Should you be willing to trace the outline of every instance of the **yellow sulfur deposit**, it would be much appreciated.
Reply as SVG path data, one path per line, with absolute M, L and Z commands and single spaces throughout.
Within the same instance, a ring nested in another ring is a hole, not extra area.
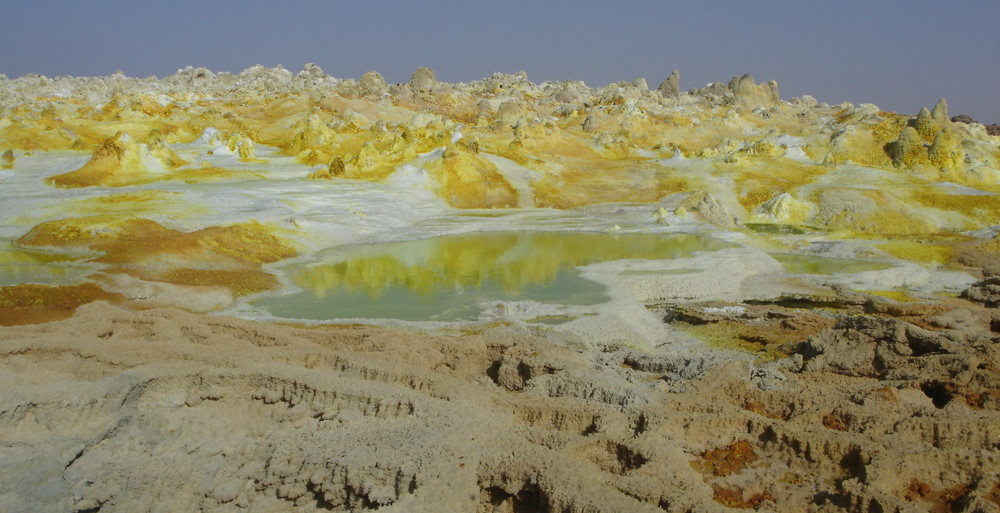
M 997 173 L 1000 149 L 978 125 L 950 122 L 944 100 L 912 117 L 880 111 L 875 105 L 823 105 L 810 98 L 782 100 L 775 82 L 756 83 L 750 74 L 681 94 L 674 74 L 655 91 L 628 81 L 594 89 L 577 82 L 533 84 L 523 76 L 498 74 L 483 81 L 445 87 L 428 68 L 417 72 L 406 87 L 389 86 L 373 71 L 359 81 L 334 79 L 317 72 L 295 77 L 285 71 L 254 67 L 231 80 L 205 74 L 197 91 L 183 87 L 180 77 L 62 97 L 17 90 L 22 103 L 1 113 L 0 138 L 6 148 L 3 165 L 12 168 L 16 151 L 92 148 L 92 158 L 80 168 L 47 178 L 59 187 L 123 186 L 173 180 L 194 181 L 211 180 L 213 175 L 195 170 L 219 167 L 176 153 L 176 145 L 190 143 L 208 128 L 218 131 L 206 140 L 245 162 L 268 162 L 258 153 L 259 146 L 275 147 L 306 165 L 327 167 L 307 173 L 303 177 L 384 180 L 400 166 L 441 148 L 444 155 L 427 163 L 443 200 L 459 208 L 517 207 L 511 187 L 482 155 L 500 155 L 540 174 L 532 184 L 540 205 L 562 208 L 607 201 L 654 201 L 670 193 L 693 189 L 718 165 L 721 174 L 738 177 L 731 193 L 743 209 L 737 216 L 750 216 L 765 203 L 787 192 L 799 201 L 816 201 L 795 190 L 825 174 L 814 166 L 856 165 L 901 173 L 916 181 L 939 180 L 972 185 L 991 185 Z M 702 173 L 676 172 L 671 157 L 702 163 Z M 475 151 L 461 145 L 463 140 L 474 141 Z M 793 218 L 802 221 L 805 206 Z
M 261 266 L 297 255 L 299 248 L 332 246 L 352 236 L 351 222 L 370 223 L 386 230 L 411 221 L 407 207 L 370 216 L 343 194 L 345 184 L 369 184 L 458 210 L 573 209 L 609 203 L 649 204 L 659 227 L 683 222 L 748 233 L 745 225 L 796 227 L 868 237 L 933 235 L 980 229 L 1000 223 L 1000 141 L 978 124 L 950 121 L 945 100 L 912 116 L 883 111 L 873 105 L 825 105 L 808 96 L 782 100 L 776 82 L 757 82 L 748 74 L 683 93 L 676 71 L 651 90 L 644 78 L 595 88 L 574 81 L 531 83 L 525 74 L 498 74 L 461 85 L 439 82 L 431 69 L 420 68 L 406 84 L 390 85 L 374 70 L 357 79 L 337 79 L 312 66 L 296 75 L 282 68 L 256 66 L 232 76 L 192 67 L 167 78 L 88 80 L 74 78 L 7 80 L 0 84 L 5 106 L 0 111 L 0 176 L 64 190 L 64 199 L 41 209 L 11 212 L 7 225 L 21 227 L 9 237 L 22 245 L 84 249 L 102 253 L 95 261 L 108 266 L 104 273 L 187 287 L 223 287 L 237 295 L 280 286 Z M 928 264 L 949 260 L 946 253 L 889 245 L 885 251 Z M 245 190 L 239 198 L 222 191 Z
M 120 132 L 114 136 L 103 141 L 86 164 L 78 170 L 49 178 L 48 182 L 54 185 L 64 187 L 83 187 L 100 185 L 113 186 L 133 185 L 155 181 L 170 170 L 180 167 L 184 163 L 163 141 L 161 137 L 156 136 L 151 145 L 140 144 L 126 133 Z
M 45 222 L 38 225 L 16 241 L 23 246 L 92 250 L 102 254 L 93 261 L 109 265 L 111 270 L 140 278 L 184 285 L 216 285 L 229 287 L 238 295 L 270 289 L 276 284 L 275 278 L 260 269 L 261 264 L 274 262 L 294 256 L 296 252 L 285 242 L 271 234 L 267 228 L 257 223 L 208 228 L 186 233 L 167 228 L 153 221 L 136 217 L 99 215 Z
M 441 185 L 444 198 L 451 205 L 460 208 L 504 208 L 517 206 L 516 192 L 500 173 L 495 165 L 479 155 L 478 144 L 462 139 L 444 150 L 440 158 L 428 163 L 426 167 Z

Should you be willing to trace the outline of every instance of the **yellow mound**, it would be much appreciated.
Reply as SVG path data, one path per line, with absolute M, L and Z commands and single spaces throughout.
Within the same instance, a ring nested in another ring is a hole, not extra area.
M 265 290 L 276 285 L 274 277 L 262 271 L 260 265 L 295 256 L 296 252 L 288 243 L 273 235 L 262 225 L 256 222 L 222 227 L 211 227 L 191 232 L 182 232 L 170 229 L 148 219 L 105 216 L 91 216 L 51 221 L 39 224 L 17 241 L 22 245 L 89 249 L 104 253 L 95 262 L 111 265 L 110 272 L 122 272 L 145 280 L 160 281 L 184 285 L 219 285 L 228 287 L 237 295 Z
M 478 154 L 478 146 L 475 142 L 470 143 L 463 139 L 448 147 L 443 153 L 441 158 L 430 163 L 426 167 L 442 186 L 442 195 L 452 206 L 460 208 L 508 208 L 517 206 L 517 195 L 515 190 L 500 173 L 495 165 Z
M 140 144 L 125 133 L 119 133 L 113 137 L 104 140 L 94 152 L 92 158 L 82 167 L 75 171 L 47 178 L 46 182 L 56 186 L 72 188 L 102 185 L 107 186 L 125 186 L 152 182 L 158 180 L 171 169 L 181 166 L 185 163 L 167 146 L 159 139 L 155 141 L 152 147 Z

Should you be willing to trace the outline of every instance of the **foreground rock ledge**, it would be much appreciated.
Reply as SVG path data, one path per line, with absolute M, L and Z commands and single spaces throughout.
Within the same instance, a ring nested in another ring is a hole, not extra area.
M 0 329 L 0 433 L 1 509 L 8 511 L 587 511 L 726 511 L 731 507 L 778 511 L 995 511 L 1000 504 L 998 348 L 993 311 L 959 301 L 933 316 L 918 318 L 877 313 L 848 317 L 808 340 L 789 357 L 766 364 L 707 348 L 701 352 L 579 351 L 505 327 L 457 338 L 359 326 L 297 328 L 168 310 L 126 311 L 100 301 L 81 307 L 70 320 Z

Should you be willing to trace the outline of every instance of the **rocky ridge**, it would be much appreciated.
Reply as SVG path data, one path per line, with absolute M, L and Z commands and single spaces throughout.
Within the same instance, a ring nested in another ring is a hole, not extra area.
M 1000 508 L 1000 448 L 994 435 L 1000 423 L 996 311 L 959 301 L 934 311 L 869 310 L 816 327 L 814 336 L 787 337 L 782 357 L 771 361 L 725 356 L 726 350 L 586 351 L 506 327 L 460 337 L 442 337 L 357 326 L 303 329 L 167 310 L 125 311 L 100 302 L 87 305 L 67 322 L 0 329 L 0 378 L 8 391 L 0 407 L 1 459 L 10 471 L 0 478 L 0 506 L 15 511 L 159 511 L 163 508 L 211 511 L 682 511 L 929 511 L 989 512 Z M 751 318 L 717 309 L 707 315 L 673 316 L 671 322 L 754 324 Z M 810 315 L 784 309 L 785 320 Z M 781 332 L 757 328 L 756 339 Z
M 93 151 L 93 158 L 83 169 L 50 178 L 56 186 L 121 185 L 163 180 L 196 180 L 210 178 L 197 162 L 186 162 L 171 153 L 171 146 L 201 138 L 206 129 L 245 159 L 254 159 L 254 145 L 271 145 L 318 169 L 310 177 L 384 180 L 396 167 L 439 147 L 448 150 L 441 157 L 440 194 L 455 207 L 517 207 L 514 197 L 475 191 L 485 181 L 502 188 L 508 180 L 476 154 L 506 157 L 540 175 L 531 185 L 536 205 L 565 208 L 606 201 L 655 201 L 667 195 L 709 188 L 713 177 L 730 177 L 730 187 L 711 191 L 741 219 L 791 222 L 766 206 L 785 193 L 804 205 L 804 223 L 879 233 L 927 233 L 968 229 L 987 220 L 976 211 L 996 208 L 990 204 L 955 212 L 933 185 L 939 181 L 984 188 L 997 183 L 1000 152 L 994 135 L 970 118 L 950 119 L 945 101 L 914 116 L 882 111 L 873 105 L 824 105 L 809 97 L 781 100 L 776 82 L 757 83 L 749 74 L 681 93 L 676 69 L 655 91 L 643 86 L 645 80 L 591 88 L 579 81 L 531 83 L 524 74 L 496 74 L 480 81 L 452 84 L 437 81 L 432 70 L 420 67 L 406 84 L 388 85 L 376 71 L 357 80 L 332 77 L 313 64 L 296 74 L 281 68 L 252 67 L 238 74 L 215 73 L 203 68 L 186 68 L 166 78 L 28 76 L 0 81 L 0 137 L 6 167 L 25 151 Z M 902 183 L 886 193 L 888 202 L 909 205 L 901 214 L 914 220 L 898 226 L 895 207 L 860 215 L 829 193 L 829 182 L 842 166 L 885 170 Z M 701 163 L 698 173 L 687 170 L 684 161 Z

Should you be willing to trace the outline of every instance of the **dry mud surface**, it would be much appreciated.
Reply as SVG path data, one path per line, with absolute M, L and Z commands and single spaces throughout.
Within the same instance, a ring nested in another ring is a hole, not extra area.
M 766 362 L 717 357 L 721 350 L 644 352 L 575 348 L 503 326 L 455 338 L 365 326 L 295 327 L 161 309 L 134 312 L 99 301 L 80 308 L 70 320 L 0 330 L 0 443 L 0 511 L 363 511 L 590 512 L 723 511 L 734 507 L 771 511 L 997 511 L 1000 501 L 1000 385 L 996 311 L 958 298 L 949 303 L 899 310 L 872 303 L 836 316 L 805 343 L 784 345 L 790 356 Z M 754 318 L 809 323 L 810 313 L 776 305 L 759 305 L 731 317 L 689 305 L 673 322 L 755 324 Z

